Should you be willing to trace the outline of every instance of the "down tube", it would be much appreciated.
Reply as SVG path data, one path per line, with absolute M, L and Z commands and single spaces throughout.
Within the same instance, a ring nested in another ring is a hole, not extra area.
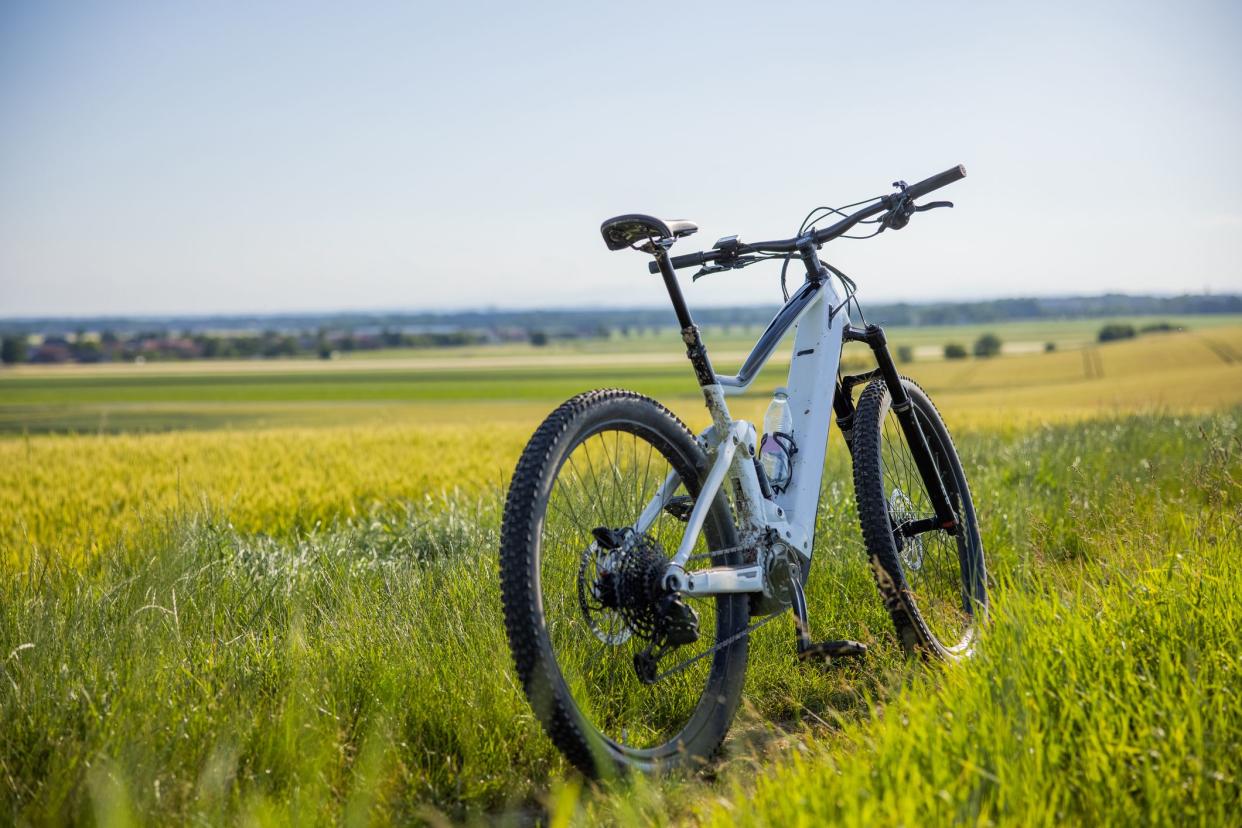
M 815 303 L 802 317 L 797 327 L 787 386 L 793 422 L 793 436 L 798 452 L 794 459 L 791 484 L 774 499 L 784 510 L 793 524 L 802 529 L 806 544 L 801 551 L 809 559 L 811 555 L 837 374 L 843 342 L 843 330 L 849 323 L 848 313 L 843 307 L 833 315 L 831 311 L 841 303 L 834 279 L 829 279 L 824 285 Z

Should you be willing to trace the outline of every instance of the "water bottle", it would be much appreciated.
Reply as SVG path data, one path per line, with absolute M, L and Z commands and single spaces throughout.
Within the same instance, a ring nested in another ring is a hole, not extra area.
M 792 438 L 793 422 L 788 400 L 787 388 L 778 387 L 764 417 L 764 434 L 760 448 L 761 461 L 768 480 L 774 490 L 783 491 L 790 481 L 792 470 Z

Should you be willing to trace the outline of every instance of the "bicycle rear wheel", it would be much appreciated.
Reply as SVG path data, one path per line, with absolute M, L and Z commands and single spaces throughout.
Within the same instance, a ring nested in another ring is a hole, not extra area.
M 855 491 L 862 531 L 878 587 L 905 650 L 950 660 L 967 657 L 972 651 L 977 624 L 986 617 L 988 602 L 984 554 L 972 497 L 957 452 L 942 419 L 926 393 L 913 380 L 902 379 L 958 523 L 955 535 L 938 529 L 905 538 L 899 528 L 908 522 L 936 516 L 928 492 L 892 406 L 892 397 L 884 380 L 872 381 L 862 394 L 855 415 L 851 446 L 853 455 Z
M 682 600 L 678 619 L 696 618 L 698 634 L 653 659 L 670 617 L 662 582 L 664 567 L 679 545 L 685 525 L 671 509 L 661 509 L 649 527 L 635 531 L 640 515 L 670 477 L 683 510 L 697 495 L 707 459 L 691 433 L 674 415 L 651 399 L 625 390 L 587 392 L 564 403 L 545 420 L 526 446 L 511 483 L 503 519 L 500 573 L 508 639 L 525 692 L 548 735 L 574 765 L 592 777 L 627 768 L 655 771 L 707 761 L 720 745 L 740 699 L 747 657 L 748 595 Z M 736 545 L 728 501 L 720 494 L 713 503 L 690 568 L 741 562 L 737 551 L 711 555 Z M 697 656 L 696 660 L 666 678 L 664 672 Z

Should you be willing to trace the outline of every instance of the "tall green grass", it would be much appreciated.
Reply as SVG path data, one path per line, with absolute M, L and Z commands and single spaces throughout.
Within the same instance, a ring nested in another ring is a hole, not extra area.
M 958 434 L 981 513 L 996 589 L 996 614 L 977 659 L 945 670 L 902 660 L 864 564 L 842 450 L 831 452 L 810 599 L 817 636 L 858 635 L 874 646 L 866 663 L 829 667 L 795 665 L 789 625 L 770 625 L 755 636 L 745 710 L 712 777 L 630 782 L 613 789 L 582 789 L 538 728 L 511 672 L 495 580 L 500 491 L 401 508 L 373 517 L 270 536 L 237 532 L 222 514 L 170 522 L 74 568 L 44 558 L 0 578 L 0 820 L 36 824 L 84 821 L 316 823 L 552 816 L 583 820 L 785 823 L 971 821 L 1219 821 L 1237 812 L 1242 745 L 1239 656 L 1242 590 L 1232 568 L 1241 540 L 1237 415 L 1204 418 L 1137 417 L 1026 432 Z
M 1015 532 L 1002 560 L 1027 566 L 994 568 L 997 586 L 991 624 L 975 658 L 963 665 L 914 667 L 902 692 L 872 699 L 866 714 L 835 726 L 805 729 L 792 748 L 768 754 L 760 771 L 733 769 L 714 785 L 675 789 L 646 783 L 582 798 L 574 785 L 563 788 L 555 805 L 561 818 L 658 823 L 688 819 L 707 825 L 1119 824 L 1237 824 L 1242 806 L 1242 581 L 1235 570 L 1242 545 L 1242 454 L 1236 420 L 1196 421 L 1133 419 L 1070 431 L 1048 430 L 1011 444 L 1014 448 L 1044 445 L 1028 464 L 1011 462 L 999 476 L 1027 490 L 1027 532 Z M 1071 474 L 1049 474 L 1060 458 Z
M 1191 824 L 1226 825 L 1239 819 L 1242 760 L 1242 665 L 1238 659 L 1242 636 L 1242 584 L 1233 568 L 1238 547 L 1237 523 L 1217 515 L 1194 531 L 1174 536 L 1178 546 L 1167 558 L 1134 560 L 1128 565 L 1103 563 L 1087 566 L 1078 581 L 1027 594 L 1007 594 L 996 612 L 995 626 L 977 660 L 965 667 L 918 677 L 906 691 L 873 711 L 873 723 L 849 728 L 832 740 L 810 739 L 806 752 L 796 752 L 752 786 L 735 782 L 728 805 L 704 809 L 704 822 L 715 825 L 916 824 Z

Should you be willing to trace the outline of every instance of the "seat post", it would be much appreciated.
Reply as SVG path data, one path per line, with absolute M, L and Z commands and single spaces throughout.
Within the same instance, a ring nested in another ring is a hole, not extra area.
M 686 304 L 668 254 L 668 249 L 656 242 L 654 255 L 679 323 L 683 330 L 693 326 L 693 322 Z
M 699 328 L 694 324 L 669 257 L 667 247 L 656 242 L 654 255 L 680 326 L 682 338 L 687 348 L 687 356 L 693 367 L 700 386 L 708 386 L 716 384 L 717 380 L 701 338 Z

